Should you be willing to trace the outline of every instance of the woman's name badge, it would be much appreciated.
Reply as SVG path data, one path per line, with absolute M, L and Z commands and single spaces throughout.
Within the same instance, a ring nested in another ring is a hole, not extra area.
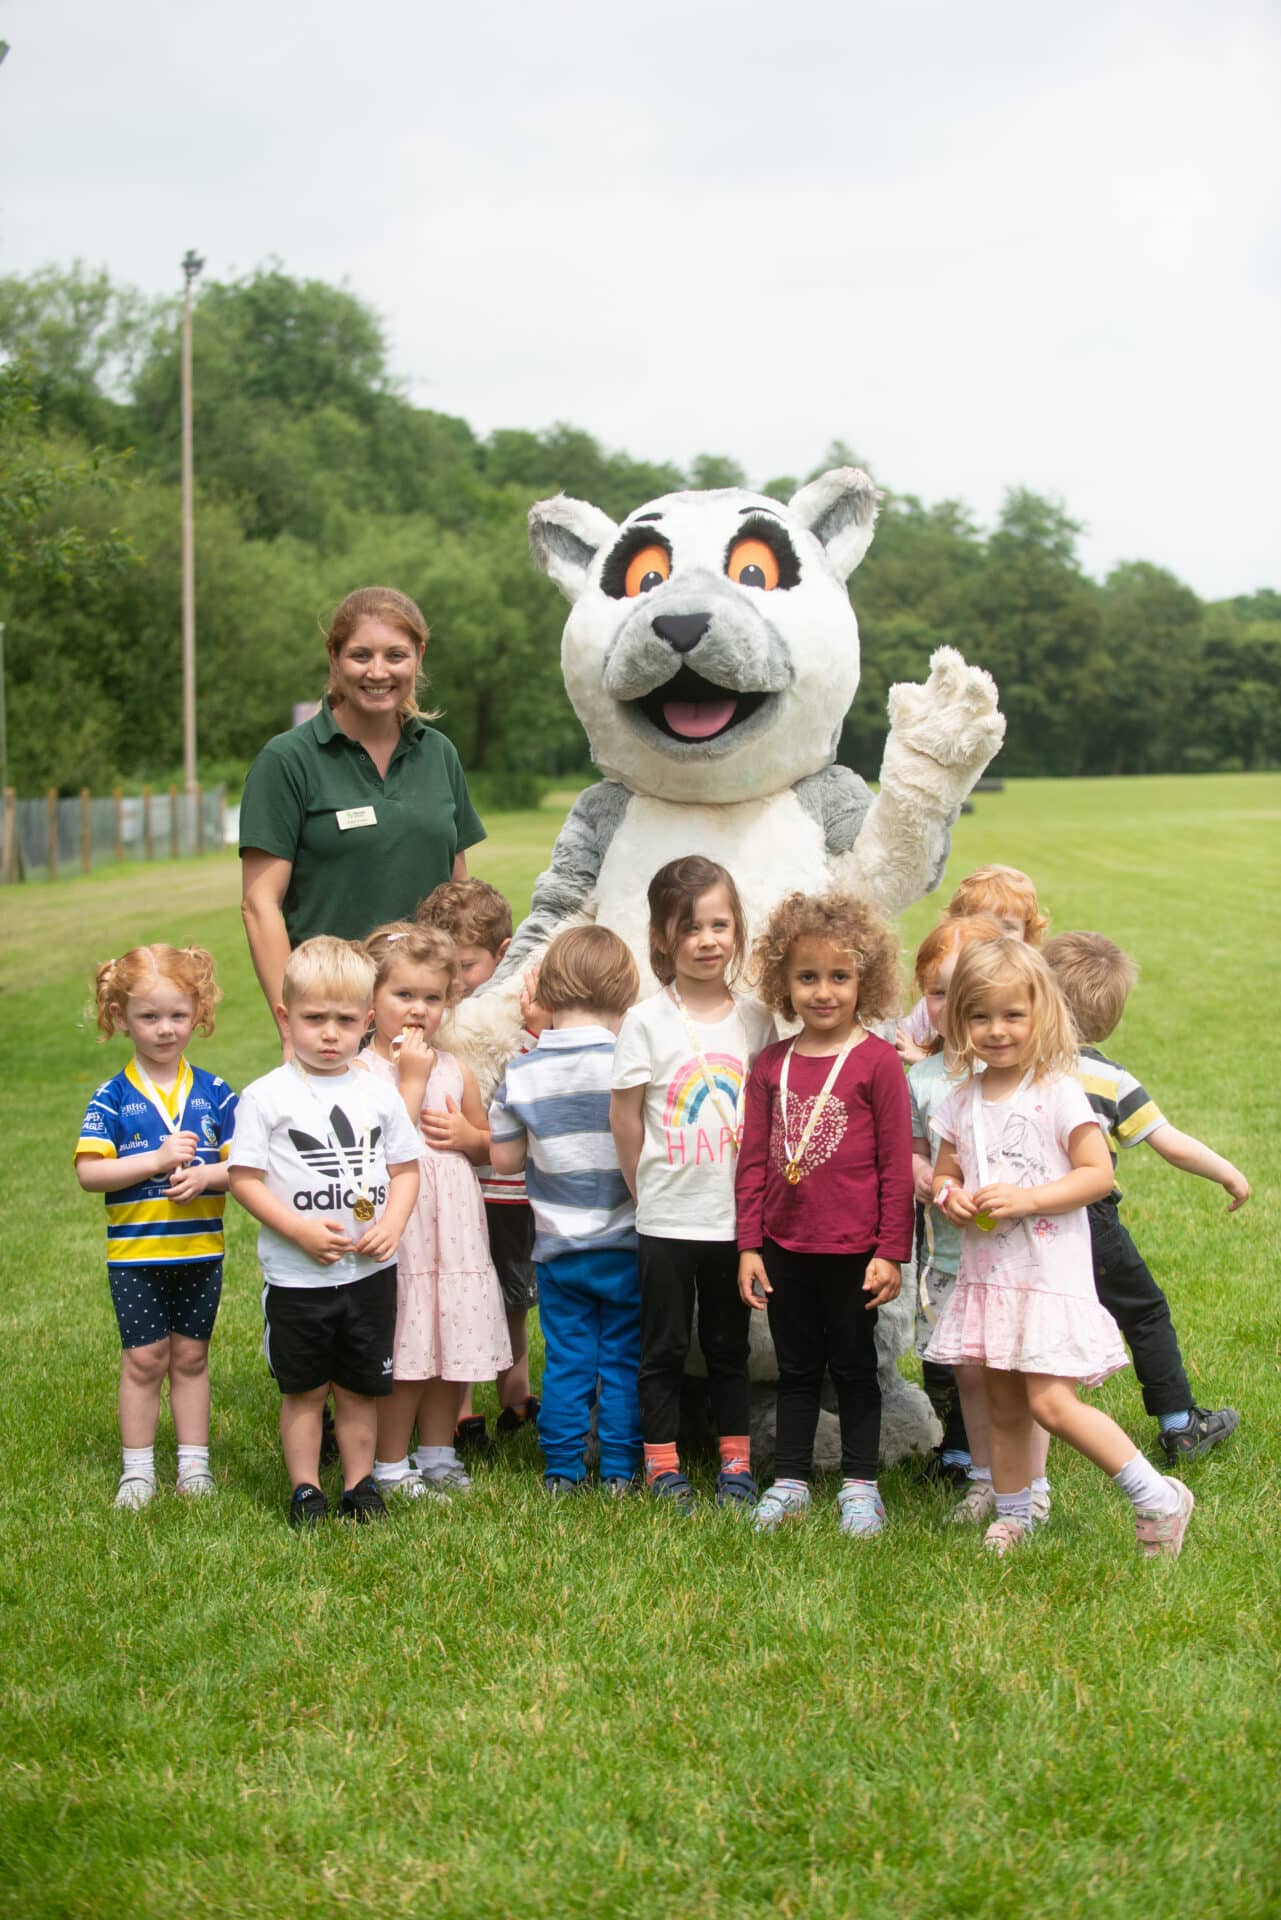
M 336 825 L 341 830 L 377 825 L 375 808 L 371 806 L 364 806 L 336 811 Z

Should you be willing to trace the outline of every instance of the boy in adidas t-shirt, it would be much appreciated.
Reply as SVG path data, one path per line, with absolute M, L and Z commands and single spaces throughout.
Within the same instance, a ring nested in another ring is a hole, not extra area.
M 292 1059 L 247 1087 L 241 1099 L 229 1159 L 231 1193 L 261 1224 L 257 1248 L 264 1275 L 264 1351 L 283 1394 L 280 1427 L 284 1458 L 293 1486 L 288 1522 L 295 1527 L 317 1524 L 329 1510 L 318 1480 L 324 1403 L 332 1389 L 344 1484 L 341 1513 L 360 1522 L 385 1515 L 373 1480 L 377 1399 L 391 1393 L 397 1291 L 394 1254 L 417 1194 L 420 1141 L 396 1089 L 354 1062 L 371 1009 L 375 970 L 372 960 L 345 941 L 321 935 L 296 947 L 285 969 L 278 1015 L 287 1033 Z

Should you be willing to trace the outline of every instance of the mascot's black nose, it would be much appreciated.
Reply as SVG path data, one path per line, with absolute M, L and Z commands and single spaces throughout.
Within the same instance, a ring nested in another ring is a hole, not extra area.
M 703 612 L 684 616 L 662 616 L 654 618 L 652 622 L 653 630 L 677 652 L 683 654 L 693 649 L 707 631 L 711 621 L 711 615 Z

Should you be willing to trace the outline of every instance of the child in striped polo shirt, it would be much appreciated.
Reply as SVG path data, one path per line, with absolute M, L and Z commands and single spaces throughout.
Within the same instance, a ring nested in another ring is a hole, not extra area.
M 1104 935 L 1092 932 L 1069 932 L 1050 940 L 1043 954 L 1067 1002 L 1081 1043 L 1077 1075 L 1105 1136 L 1115 1166 L 1117 1149 L 1145 1142 L 1173 1166 L 1220 1184 L 1230 1196 L 1229 1213 L 1249 1199 L 1249 1182 L 1236 1167 L 1202 1143 L 1172 1127 L 1136 1077 L 1098 1050 L 1118 1024 L 1139 971 L 1133 960 Z M 1146 1410 L 1158 1419 L 1161 1447 L 1175 1464 L 1205 1453 L 1236 1430 L 1240 1416 L 1234 1408 L 1206 1409 L 1197 1406 L 1184 1368 L 1168 1302 L 1118 1215 L 1119 1190 L 1088 1206 L 1096 1293 L 1118 1324 L 1131 1353 Z
M 545 1461 L 544 1485 L 551 1494 L 577 1494 L 586 1480 L 585 1449 L 599 1379 L 598 1428 L 601 1488 L 618 1494 L 630 1490 L 641 1459 L 641 1433 L 637 1385 L 640 1351 L 640 1303 L 634 1206 L 620 1171 L 608 1120 L 615 1041 L 623 1016 L 638 996 L 639 980 L 634 958 L 619 936 L 601 926 L 581 926 L 559 935 L 547 949 L 539 969 L 538 1000 L 550 1020 L 533 1049 L 510 1060 L 490 1108 L 491 1164 L 498 1175 L 524 1172 L 535 1225 L 534 1251 L 545 1356 L 538 1430 Z

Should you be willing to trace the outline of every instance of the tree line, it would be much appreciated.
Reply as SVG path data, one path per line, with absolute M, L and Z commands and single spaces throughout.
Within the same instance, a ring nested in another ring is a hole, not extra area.
M 432 698 L 469 771 L 523 781 L 586 770 L 586 743 L 562 687 L 558 656 L 565 603 L 527 558 L 524 516 L 531 501 L 563 488 L 618 516 L 669 488 L 748 483 L 733 457 L 702 454 L 688 468 L 633 460 L 569 425 L 477 435 L 465 420 L 413 405 L 394 377 L 380 320 L 354 293 L 268 265 L 236 280 L 204 284 L 195 304 L 199 737 L 202 776 L 234 775 L 323 683 L 322 629 L 328 610 L 354 585 L 384 581 L 410 593 L 428 615 Z M 166 777 L 180 762 L 180 320 L 176 302 L 153 301 L 81 265 L 0 278 L 0 619 L 4 622 L 10 782 L 22 792 Z M 1076 549 L 1080 526 L 1060 503 L 1014 485 L 989 531 L 958 500 L 927 504 L 875 475 L 887 494 L 873 547 L 851 582 L 863 645 L 863 683 L 842 737 L 841 757 L 870 777 L 878 770 L 890 683 L 923 677 L 932 648 L 947 641 L 995 674 L 1010 729 L 997 769 L 1013 775 L 1085 775 L 1267 767 L 1281 763 L 1281 593 L 1266 589 L 1207 604 L 1169 571 L 1138 559 L 1117 566 L 1101 583 L 1085 575 Z M 816 465 L 873 464 L 836 441 Z M 761 490 L 785 499 L 808 474 L 769 477 Z

